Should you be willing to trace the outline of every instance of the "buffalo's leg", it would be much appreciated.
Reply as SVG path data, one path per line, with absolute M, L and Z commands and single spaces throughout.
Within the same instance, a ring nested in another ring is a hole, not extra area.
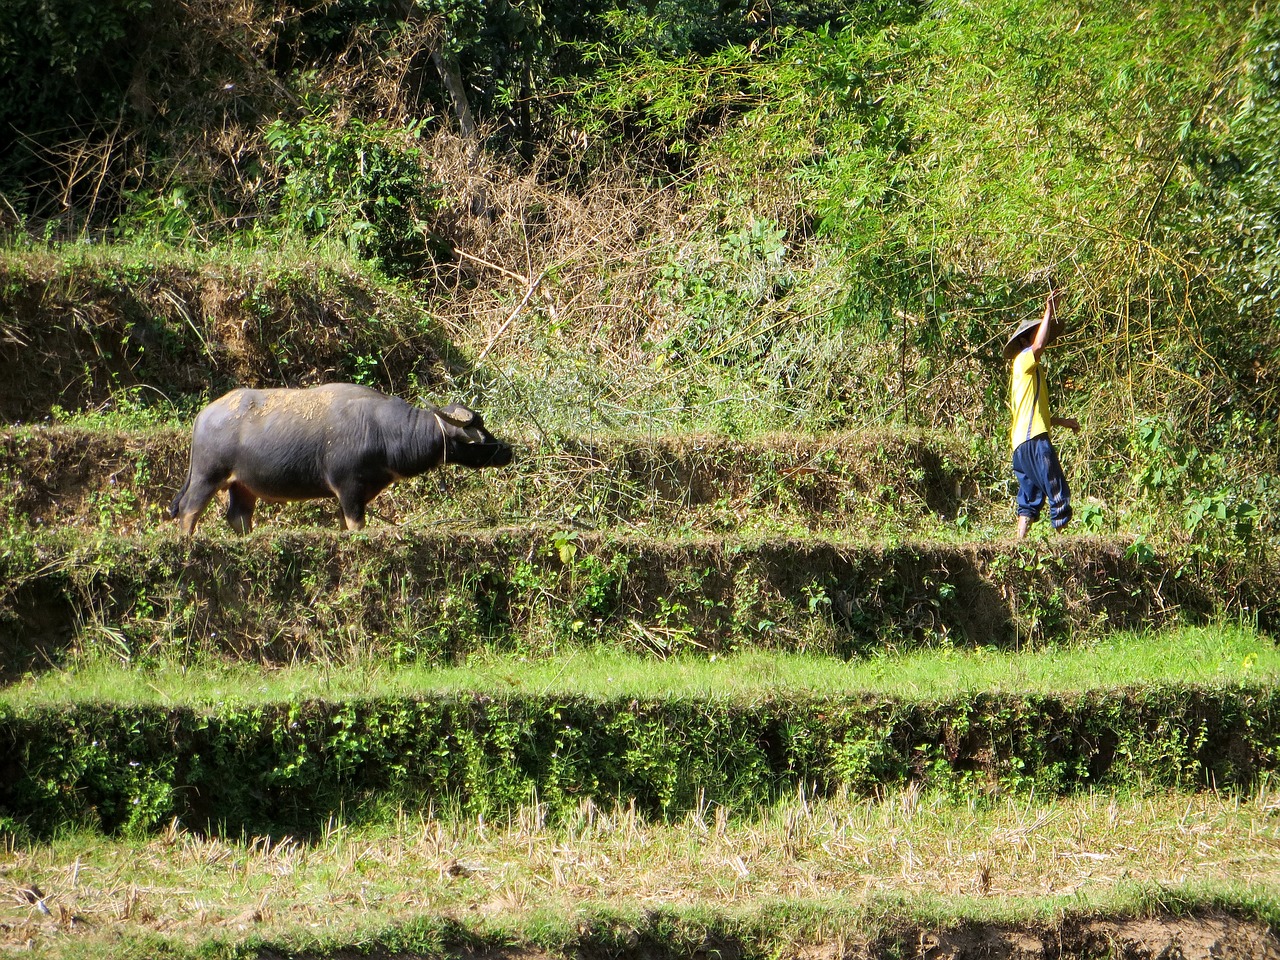
M 218 483 L 207 479 L 197 479 L 192 477 L 180 501 L 176 506 L 176 512 L 181 532 L 188 536 L 192 535 L 201 515 L 218 489 Z
M 355 487 L 339 491 L 338 496 L 341 513 L 346 529 L 350 531 L 356 531 L 364 529 L 367 500 L 362 489 Z
M 250 490 L 239 483 L 232 483 L 228 488 L 229 500 L 226 516 L 228 522 L 234 531 L 242 535 L 250 532 L 252 528 L 252 520 L 257 498 Z

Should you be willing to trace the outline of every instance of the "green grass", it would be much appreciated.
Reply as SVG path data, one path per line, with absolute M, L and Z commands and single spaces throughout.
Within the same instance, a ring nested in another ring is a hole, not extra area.
M 0 706 L 19 711 L 50 705 L 99 702 L 160 706 L 212 706 L 223 703 L 268 703 L 299 699 L 343 699 L 468 692 L 554 694 L 606 697 L 756 699 L 766 697 L 815 698 L 863 695 L 927 700 L 981 692 L 1057 693 L 1150 684 L 1269 683 L 1280 679 L 1280 652 L 1270 640 L 1245 626 L 1219 626 L 1116 635 L 1089 645 L 1016 652 L 947 649 L 846 661 L 827 657 L 752 651 L 720 657 L 678 657 L 663 661 L 609 649 L 580 649 L 546 661 L 513 656 L 475 656 L 464 666 L 435 669 L 370 660 L 335 666 L 307 663 L 272 670 L 245 664 L 206 664 L 187 668 L 163 663 L 140 669 L 99 662 L 25 678 L 0 691 Z
M 320 239 L 307 242 L 291 235 L 232 237 L 226 244 L 162 245 L 145 242 L 113 241 L 109 243 L 78 241 L 42 243 L 21 235 L 16 243 L 0 243 L 0 268 L 21 275 L 68 276 L 85 271 L 120 270 L 126 278 L 141 282 L 159 267 L 174 267 L 192 270 L 212 268 L 267 274 L 312 271 L 334 275 L 358 275 L 366 282 L 390 289 L 396 286 L 341 244 Z

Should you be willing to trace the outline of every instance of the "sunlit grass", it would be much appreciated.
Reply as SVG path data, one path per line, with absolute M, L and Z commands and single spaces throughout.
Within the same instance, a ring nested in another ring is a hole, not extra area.
M 0 691 L 0 703 L 11 709 L 93 701 L 156 705 L 210 706 L 222 703 L 264 703 L 303 698 L 335 699 L 479 693 L 577 695 L 590 697 L 713 698 L 748 701 L 771 697 L 885 696 L 912 699 L 946 698 L 980 692 L 1059 693 L 1150 684 L 1274 683 L 1280 676 L 1280 652 L 1270 640 L 1241 625 L 1116 634 L 1096 643 L 1018 652 L 948 649 L 843 661 L 831 657 L 754 651 L 725 656 L 686 656 L 661 661 L 612 648 L 578 649 L 548 660 L 494 654 L 473 656 L 464 666 L 433 668 L 371 660 L 337 664 L 301 664 L 276 669 L 244 664 L 204 664 L 186 667 L 165 663 L 139 668 L 102 661 L 25 678 Z
M 21 234 L 0 244 L 0 267 L 16 272 L 30 272 L 43 275 L 66 273 L 87 268 L 133 270 L 143 275 L 163 267 L 237 269 L 259 271 L 298 271 L 312 269 L 335 273 L 351 273 L 387 284 L 369 264 L 353 254 L 346 245 L 321 238 L 308 238 L 287 233 L 228 235 L 225 243 L 159 244 L 143 241 L 132 242 L 116 240 L 106 243 L 85 239 L 45 243 Z
M 1266 786 L 1250 794 L 1087 794 L 1042 803 L 1034 798 L 954 797 L 912 787 L 873 800 L 792 798 L 768 809 L 733 811 L 710 804 L 670 823 L 648 821 L 628 806 L 598 807 L 586 800 L 564 823 L 547 823 L 539 806 L 527 806 L 499 825 L 410 811 L 382 826 L 356 827 L 336 822 L 310 843 L 287 837 L 208 838 L 174 826 L 159 837 L 133 841 L 74 833 L 45 844 L 13 844 L 0 851 L 0 870 L 13 890 L 39 889 L 52 917 L 77 917 L 75 933 L 42 920 L 36 906 L 20 897 L 0 898 L 0 949 L 24 934 L 57 948 L 101 948 L 159 931 L 182 942 L 266 936 L 367 940 L 373 930 L 436 914 L 465 918 L 477 930 L 500 923 L 514 936 L 550 936 L 548 922 L 572 937 L 584 912 L 612 911 L 633 917 L 652 909 L 761 913 L 767 934 L 786 940 L 838 930 L 867 931 L 887 911 L 943 924 L 967 918 L 1020 922 L 1049 920 L 1068 911 L 1142 912 L 1162 900 L 1247 904 L 1246 913 L 1280 915 L 1274 879 L 1280 872 L 1280 795 Z

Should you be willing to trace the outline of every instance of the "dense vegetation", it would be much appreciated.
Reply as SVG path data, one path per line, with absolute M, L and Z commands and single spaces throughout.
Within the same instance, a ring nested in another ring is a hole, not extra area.
M 1036 310 L 1051 277 L 1071 290 L 1068 334 L 1054 357 L 1058 404 L 1081 415 L 1087 430 L 1070 457 L 1087 492 L 1109 501 L 1121 486 L 1173 508 L 1179 528 L 1270 526 L 1275 500 L 1277 194 L 1274 145 L 1280 132 L 1280 27 L 1274 14 L 1249 3 L 1065 6 L 1040 0 L 991 4 L 866 3 L 842 12 L 817 4 L 514 5 L 357 2 L 248 6 L 222 1 L 65 3 L 22 3 L 0 35 L 1 123 L 16 133 L 0 160 L 9 236 L 23 246 L 45 239 L 116 240 L 199 249 L 338 242 L 420 295 L 444 342 L 480 364 L 452 365 L 455 386 L 508 417 L 541 427 L 693 424 L 738 434 L 765 426 L 913 423 L 972 431 L 999 464 L 1005 381 L 997 349 L 1007 325 Z M 346 361 L 349 371 L 402 390 L 430 386 L 369 346 Z M 10 274 L 29 279 L 30 265 L 10 262 Z
M 144 956 L 463 952 L 761 957 L 925 954 L 945 927 L 947 956 L 1014 955 L 1005 940 L 958 942 L 973 917 L 1006 917 L 1056 955 L 1126 954 L 1089 911 L 1239 923 L 1240 956 L 1274 951 L 1276 920 L 1277 623 L 1280 526 L 1280 13 L 1256 2 L 988 0 L 6 0 L 0 28 L 0 808 L 0 946 Z M 231 537 L 212 509 L 193 540 L 180 539 L 162 512 L 183 476 L 192 413 L 232 385 L 301 385 L 337 379 L 376 385 L 416 400 L 470 402 L 520 453 L 504 472 L 436 472 L 387 491 L 367 532 L 337 535 L 329 506 L 266 506 L 252 536 Z M 1085 430 L 1059 439 L 1077 504 L 1073 536 L 1011 541 L 1004 340 L 1015 323 L 1039 313 L 1051 284 L 1067 288 L 1066 332 L 1048 356 L 1055 411 L 1079 417 Z M 269 941 L 234 933 L 278 918 Z
M 1276 412 L 1277 135 L 1280 131 L 1280 30 L 1276 15 L 1245 1 L 1218 5 L 868 2 L 844 11 L 817 4 L 450 4 L 387 1 L 247 6 L 230 2 L 30 2 L 0 32 L 0 123 L 15 133 L 0 159 L 0 183 L 11 240 L 114 240 L 202 249 L 337 241 L 422 297 L 427 313 L 478 365 L 457 385 L 513 418 L 541 425 L 699 424 L 736 434 L 763 426 L 846 426 L 888 422 L 965 428 L 999 454 L 1005 376 L 996 350 L 1009 324 L 1036 310 L 1051 277 L 1071 290 L 1067 337 L 1055 355 L 1058 404 L 1082 415 L 1087 431 L 1073 455 L 1083 482 L 1104 499 L 1126 482 L 1184 511 L 1185 526 L 1272 516 Z M 414 388 L 386 357 L 361 349 L 365 374 L 400 389 Z

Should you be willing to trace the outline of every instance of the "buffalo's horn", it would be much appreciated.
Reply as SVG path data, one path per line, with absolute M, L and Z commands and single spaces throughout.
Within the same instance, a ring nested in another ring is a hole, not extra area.
M 476 419 L 476 413 L 459 404 L 452 404 L 445 408 L 437 410 L 437 414 L 445 421 L 456 427 L 463 428 L 471 425 Z

